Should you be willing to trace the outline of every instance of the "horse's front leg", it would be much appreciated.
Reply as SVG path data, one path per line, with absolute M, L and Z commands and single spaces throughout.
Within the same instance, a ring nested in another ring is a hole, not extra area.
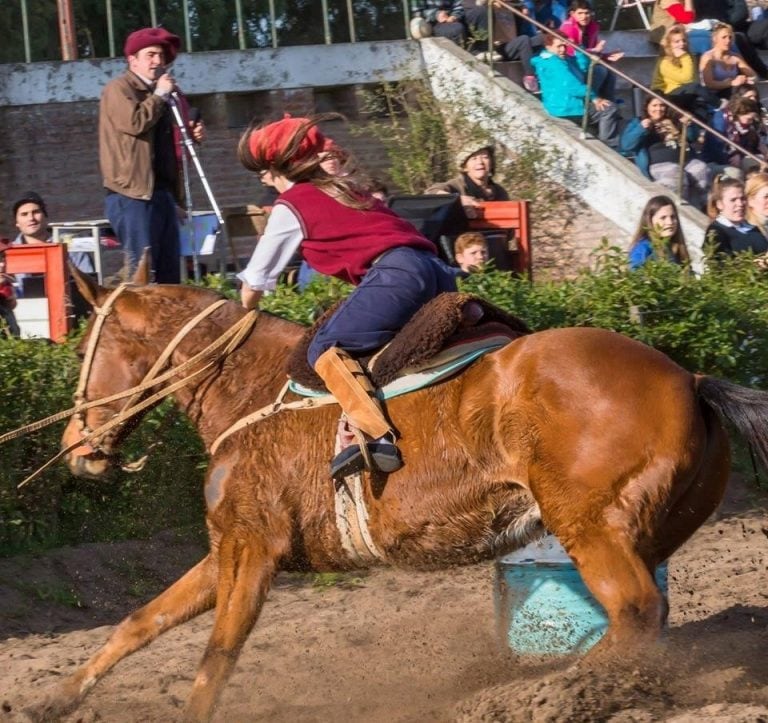
M 93 686 L 119 661 L 149 643 L 161 634 L 211 608 L 215 601 L 216 561 L 210 554 L 170 587 L 146 605 L 126 618 L 118 625 L 105 645 L 79 669 L 62 683 L 43 702 L 25 711 L 35 720 L 47 720 L 56 719 L 74 710 Z
M 195 680 L 184 718 L 188 721 L 206 721 L 210 719 L 215 705 L 233 669 L 242 648 L 260 613 L 279 561 L 288 552 L 290 537 L 289 524 L 279 525 L 276 518 L 266 519 L 269 515 L 263 515 L 261 520 L 243 525 L 237 523 L 223 534 L 219 554 L 219 570 L 214 627 Z M 262 527 L 258 532 L 253 528 L 254 523 Z

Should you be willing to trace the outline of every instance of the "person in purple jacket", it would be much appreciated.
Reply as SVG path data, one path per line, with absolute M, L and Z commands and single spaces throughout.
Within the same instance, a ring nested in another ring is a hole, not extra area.
M 457 290 L 453 269 L 439 259 L 434 244 L 366 191 L 354 172 L 333 176 L 322 169 L 320 155 L 326 139 L 316 124 L 335 116 L 317 116 L 313 118 L 285 118 L 262 127 L 250 126 L 241 138 L 238 151 L 240 162 L 279 191 L 265 231 L 241 275 L 241 301 L 246 308 L 255 309 L 265 291 L 275 288 L 279 274 L 298 249 L 312 268 L 351 283 L 357 287 L 316 333 L 308 349 L 308 361 L 338 401 L 358 439 L 363 439 L 368 453 L 358 444 L 347 445 L 331 462 L 331 475 L 338 479 L 362 470 L 368 461 L 380 471 L 389 473 L 403 466 L 393 430 L 358 359 L 388 343 L 420 307 L 442 292 Z

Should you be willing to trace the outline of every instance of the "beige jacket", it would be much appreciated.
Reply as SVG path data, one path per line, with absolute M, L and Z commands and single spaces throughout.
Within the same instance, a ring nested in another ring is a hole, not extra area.
M 154 190 L 153 155 L 154 128 L 166 108 L 165 100 L 156 94 L 133 72 L 128 71 L 122 76 L 110 82 L 104 87 L 101 97 L 99 111 L 99 148 L 100 164 L 104 188 L 135 199 L 150 199 Z

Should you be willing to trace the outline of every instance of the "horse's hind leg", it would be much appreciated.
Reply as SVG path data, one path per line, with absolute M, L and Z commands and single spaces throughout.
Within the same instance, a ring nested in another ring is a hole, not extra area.
M 668 607 L 665 598 L 659 590 L 651 573 L 647 562 L 639 553 L 632 539 L 622 531 L 605 526 L 594 529 L 564 545 L 574 560 L 586 585 L 600 604 L 604 607 L 609 619 L 608 631 L 594 652 L 618 651 L 629 652 L 637 645 L 655 641 L 659 636 L 666 619 Z
M 48 699 L 27 711 L 35 720 L 48 720 L 55 719 L 75 709 L 92 687 L 119 661 L 147 644 L 166 631 L 211 608 L 215 601 L 216 562 L 210 554 L 161 594 L 146 605 L 126 618 L 118 625 L 105 645 L 86 663 L 60 685 Z
M 261 532 L 256 532 L 250 522 L 247 529 L 240 525 L 231 526 L 223 536 L 219 551 L 220 567 L 214 627 L 195 680 L 184 718 L 189 721 L 206 721 L 210 719 L 214 707 L 234 667 L 243 645 L 255 623 L 261 610 L 279 561 L 287 552 L 290 538 L 290 525 L 270 525 L 265 520 Z M 276 517 L 269 522 L 277 522 Z

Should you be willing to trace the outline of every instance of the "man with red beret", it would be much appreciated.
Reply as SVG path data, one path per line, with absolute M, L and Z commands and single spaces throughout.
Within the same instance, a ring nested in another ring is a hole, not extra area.
M 156 282 L 161 283 L 180 283 L 180 250 L 178 209 L 183 197 L 183 185 L 179 171 L 182 148 L 168 101 L 177 86 L 167 67 L 173 63 L 180 46 L 180 38 L 162 28 L 143 28 L 130 34 L 125 41 L 124 51 L 128 64 L 128 72 L 106 84 L 101 97 L 99 115 L 99 151 L 103 183 L 106 191 L 105 210 L 111 225 L 126 251 L 131 271 L 135 268 L 145 248 L 150 246 Z M 187 120 L 192 138 L 199 143 L 204 137 L 203 122 Z M 187 118 L 189 110 L 184 97 L 178 96 L 182 115 Z

